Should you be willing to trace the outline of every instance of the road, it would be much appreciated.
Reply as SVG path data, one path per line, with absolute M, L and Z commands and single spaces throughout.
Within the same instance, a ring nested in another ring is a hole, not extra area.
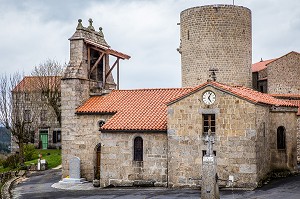
M 52 188 L 51 185 L 58 182 L 61 177 L 61 170 L 50 170 L 46 171 L 31 174 L 31 176 L 17 185 L 13 187 L 12 193 L 14 199 L 54 199 L 52 198 L 63 199 L 79 198 L 90 199 L 144 199 L 171 199 L 175 198 L 186 199 L 200 199 L 200 190 L 193 190 L 185 189 L 175 190 L 160 188 L 155 188 L 139 189 L 135 188 L 119 189 L 115 188 L 111 189 L 105 189 L 93 188 L 90 186 L 89 190 L 65 190 Z M 254 191 L 221 191 L 221 198 L 224 199 L 294 199 L 300 199 L 300 175 L 283 179 L 279 179 L 275 180 L 261 188 L 257 189 Z

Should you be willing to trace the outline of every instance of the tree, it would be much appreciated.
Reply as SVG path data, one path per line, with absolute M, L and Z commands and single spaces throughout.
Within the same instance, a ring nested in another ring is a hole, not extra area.
M 54 60 L 49 59 L 35 67 L 31 74 L 32 76 L 37 77 L 37 88 L 42 94 L 45 98 L 46 103 L 51 107 L 52 107 L 56 115 L 57 120 L 61 127 L 61 92 L 60 87 L 61 77 L 66 64 L 62 65 L 56 61 Z
M 20 164 L 24 164 L 24 145 L 30 141 L 34 135 L 34 131 L 37 122 L 36 118 L 38 109 L 37 96 L 36 92 L 31 92 L 34 90 L 32 82 L 27 78 L 22 79 L 22 75 L 16 73 L 10 76 L 6 75 L 0 75 L 0 124 L 8 129 L 11 133 L 13 137 L 13 141 L 19 146 Z

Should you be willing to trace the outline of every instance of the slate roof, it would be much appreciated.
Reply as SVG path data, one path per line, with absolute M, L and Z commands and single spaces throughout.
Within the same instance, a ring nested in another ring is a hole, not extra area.
M 94 96 L 90 98 L 81 106 L 77 110 L 76 114 L 110 114 L 114 115 L 105 124 L 101 130 L 112 131 L 167 131 L 167 106 L 188 96 L 208 86 L 210 86 L 238 97 L 246 100 L 252 103 L 269 105 L 284 106 L 297 107 L 296 105 L 284 100 L 277 99 L 267 94 L 261 93 L 245 87 L 237 86 L 231 86 L 215 82 L 207 82 L 205 83 L 193 88 L 156 89 L 121 90 L 113 90 L 110 94 L 102 96 Z

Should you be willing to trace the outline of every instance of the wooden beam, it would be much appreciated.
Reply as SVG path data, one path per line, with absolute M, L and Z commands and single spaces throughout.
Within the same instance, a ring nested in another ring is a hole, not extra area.
M 92 49 L 102 53 L 103 52 L 104 52 L 106 51 L 92 46 L 89 47 L 92 48 Z
M 102 53 L 98 59 L 97 59 L 96 63 L 95 63 L 90 71 L 90 75 L 94 69 L 95 71 L 95 69 L 101 60 L 104 55 L 104 52 L 102 52 Z
M 88 64 L 88 74 L 90 74 L 90 54 L 91 56 L 90 52 L 90 48 L 89 45 L 87 50 Z
M 121 58 L 117 58 L 117 59 L 114 63 L 113 65 L 107 73 L 105 77 L 106 80 L 107 78 L 112 71 L 116 65 L 118 62 L 119 64 L 119 59 Z
M 117 90 L 119 90 L 119 60 L 117 63 Z

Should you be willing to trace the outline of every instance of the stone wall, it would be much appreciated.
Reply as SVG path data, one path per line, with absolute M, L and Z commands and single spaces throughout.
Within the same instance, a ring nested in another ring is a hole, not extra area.
M 63 177 L 69 176 L 69 158 L 80 155 L 81 151 L 79 150 L 82 143 L 83 144 L 85 139 L 81 135 L 85 133 L 79 130 L 81 126 L 86 125 L 79 120 L 79 116 L 75 114 L 76 108 L 80 106 L 89 96 L 89 82 L 85 80 L 75 79 L 63 79 L 61 85 L 61 89 L 62 91 L 61 96 L 62 118 L 62 169 Z
M 269 171 L 270 173 L 271 167 L 270 144 L 270 140 L 271 140 L 273 135 L 270 134 L 270 116 L 269 107 L 267 106 L 256 106 L 256 133 L 257 131 L 255 143 L 256 141 L 256 154 L 257 176 L 257 181 L 264 178 Z
M 300 163 L 300 116 L 298 116 L 297 121 L 297 162 Z
M 267 146 L 262 146 L 264 141 L 256 141 L 262 136 L 261 123 L 269 121 L 263 118 L 267 115 L 267 107 L 258 106 L 224 92 L 215 89 L 211 87 L 207 87 L 173 104 L 168 107 L 168 136 L 169 146 L 168 165 L 169 187 L 195 187 L 200 186 L 200 180 L 192 180 L 201 178 L 202 156 L 202 151 L 206 150 L 206 146 L 203 141 L 203 123 L 202 114 L 216 114 L 216 133 L 214 149 L 216 152 L 218 169 L 217 171 L 220 178 L 227 180 L 229 175 L 233 175 L 236 181 L 233 186 L 240 187 L 256 187 L 259 179 L 269 168 L 268 161 L 268 157 L 262 161 L 263 157 L 268 155 Z M 216 93 L 216 102 L 209 106 L 202 103 L 202 95 L 205 90 L 210 90 Z M 262 169 L 263 165 L 267 169 Z M 226 184 L 220 183 L 224 186 Z
M 119 133 L 114 132 L 110 133 L 101 133 L 101 159 L 100 180 L 101 188 L 109 185 L 120 186 L 132 186 L 136 183 L 149 184 L 154 183 L 155 186 L 167 186 L 167 151 L 168 149 L 166 133 L 161 133 L 157 132 L 151 133 L 147 132 L 133 133 Z M 133 161 L 133 147 L 134 137 L 140 136 L 143 140 L 143 161 L 141 162 Z
M 251 87 L 252 83 L 251 81 L 252 45 L 251 11 L 247 8 L 239 6 L 229 5 L 209 5 L 207 6 L 195 7 L 187 9 L 181 12 L 180 19 L 180 37 L 181 43 L 178 50 L 181 54 L 182 76 L 182 87 L 195 86 L 204 82 L 209 78 L 209 69 L 214 68 L 218 68 L 217 77 L 217 81 L 229 84 L 236 84 Z
M 286 169 L 293 170 L 297 169 L 297 152 L 296 154 L 297 148 L 297 117 L 295 112 L 286 112 L 278 111 L 273 110 L 270 115 L 271 117 L 270 130 L 271 138 L 270 142 L 272 169 Z M 285 128 L 286 136 L 286 149 L 277 149 L 277 128 L 279 127 L 282 126 Z
M 268 64 L 268 93 L 273 94 L 299 94 L 300 92 L 300 80 L 299 76 L 300 72 L 300 54 L 295 52 L 292 52 Z

